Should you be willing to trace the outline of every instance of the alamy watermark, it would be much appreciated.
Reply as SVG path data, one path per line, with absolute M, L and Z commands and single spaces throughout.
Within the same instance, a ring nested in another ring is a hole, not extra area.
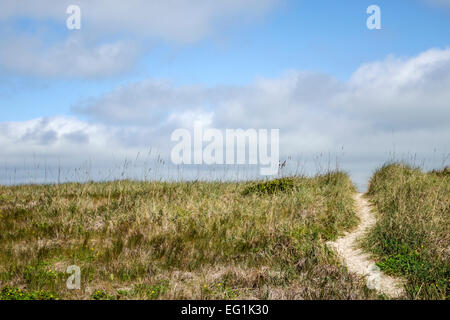
M 259 165 L 259 170 L 261 175 L 277 175 L 279 166 L 279 129 L 271 129 L 270 132 L 266 129 L 227 129 L 223 131 L 218 129 L 210 128 L 205 129 L 200 122 L 195 122 L 192 135 L 188 129 L 178 129 L 173 132 L 171 136 L 172 142 L 179 142 L 172 148 L 171 155 L 171 161 L 176 165 L 200 165 L 204 164 L 209 165 Z
M 67 267 L 66 272 L 67 274 L 71 274 L 71 276 L 67 279 L 66 284 L 67 289 L 72 290 L 79 290 L 81 287 L 81 268 L 75 265 L 70 265 L 72 266 Z
M 367 14 L 371 14 L 370 15 L 367 20 L 366 24 L 368 29 L 371 30 L 380 30 L 381 28 L 381 10 L 379 6 L 375 5 L 372 5 L 367 8 Z
M 366 272 L 368 275 L 366 284 L 369 289 L 380 291 L 381 283 L 381 272 L 380 268 L 376 265 L 372 265 L 367 268 Z
M 77 30 L 81 29 L 81 10 L 79 6 L 77 5 L 71 5 L 67 7 L 66 12 L 66 13 L 70 15 L 67 19 L 66 21 L 66 25 L 69 30 Z

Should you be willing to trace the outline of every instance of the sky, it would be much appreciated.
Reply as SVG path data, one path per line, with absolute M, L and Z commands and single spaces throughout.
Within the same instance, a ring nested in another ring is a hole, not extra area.
M 65 180 L 77 180 L 82 170 L 89 179 L 119 178 L 127 165 L 132 178 L 139 178 L 146 172 L 153 172 L 153 178 L 177 176 L 180 172 L 154 168 L 163 158 L 166 165 L 173 144 L 169 138 L 176 128 L 191 128 L 199 120 L 207 127 L 222 129 L 233 128 L 280 129 L 280 160 L 287 159 L 290 170 L 311 173 L 333 165 L 349 172 L 357 185 L 364 189 L 372 172 L 387 160 L 405 160 L 430 168 L 450 164 L 450 0 L 228 0 L 106 1 L 2 0 L 0 4 L 0 169 L 0 183 L 51 182 L 65 168 Z M 69 30 L 66 25 L 68 5 L 78 5 L 81 10 L 81 30 Z M 381 11 L 381 30 L 368 30 L 366 21 L 370 15 L 366 11 L 370 5 L 378 5 Z M 191 169 L 193 177 L 201 171 L 207 176 L 218 168 L 203 167 Z

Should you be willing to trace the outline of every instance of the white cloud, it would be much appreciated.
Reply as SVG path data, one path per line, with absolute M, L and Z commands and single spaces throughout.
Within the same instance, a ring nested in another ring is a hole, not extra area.
M 136 124 L 157 125 L 169 118 L 170 114 L 176 111 L 202 109 L 212 104 L 215 100 L 215 90 L 197 86 L 190 86 L 175 88 L 167 82 L 153 80 L 149 79 L 141 82 L 129 84 L 118 88 L 102 97 L 85 101 L 74 110 L 90 115 L 94 118 L 113 123 L 128 124 Z
M 92 78 L 105 77 L 119 74 L 130 69 L 136 62 L 139 50 L 134 44 L 127 42 L 118 42 L 98 44 L 87 46 L 86 41 L 79 37 L 73 36 L 68 38 L 62 43 L 58 43 L 51 45 L 44 44 L 39 38 L 27 36 L 10 37 L 0 40 L 0 44 L 2 48 L 0 52 L 0 68 L 8 72 L 21 75 L 28 75 L 46 77 L 71 78 Z
M 450 49 L 443 50 L 432 49 L 409 59 L 398 59 L 391 57 L 384 61 L 371 63 L 362 66 L 354 73 L 348 84 L 348 90 L 340 95 L 341 102 L 347 111 L 359 116 L 370 119 L 386 129 L 429 128 L 439 126 L 448 126 L 450 91 Z
M 2 147 L 1 153 L 4 159 L 12 158 L 17 159 L 28 157 L 34 154 L 41 155 L 45 154 L 49 156 L 55 155 L 70 159 L 71 157 L 79 155 L 81 150 L 90 151 L 105 149 L 101 146 L 110 145 L 112 141 L 109 141 L 104 137 L 107 136 L 104 125 L 90 125 L 79 120 L 75 119 L 60 117 L 54 118 L 45 118 L 37 119 L 21 122 L 6 122 L 0 124 L 0 144 Z
M 333 119 L 346 118 L 369 123 L 376 129 L 385 131 L 444 126 L 448 124 L 450 93 L 450 49 L 432 49 L 410 59 L 390 57 L 383 61 L 365 64 L 355 71 L 348 82 L 341 82 L 328 75 L 292 71 L 278 79 L 258 79 L 252 85 L 237 87 L 219 86 L 215 87 L 187 86 L 174 86 L 167 82 L 161 82 L 151 79 L 121 87 L 102 97 L 85 102 L 76 109 L 100 121 L 127 124 L 156 125 L 163 122 L 175 113 L 191 110 L 214 113 L 213 121 L 216 126 L 224 127 L 237 126 L 298 128 L 300 124 L 307 126 L 310 119 L 328 117 Z

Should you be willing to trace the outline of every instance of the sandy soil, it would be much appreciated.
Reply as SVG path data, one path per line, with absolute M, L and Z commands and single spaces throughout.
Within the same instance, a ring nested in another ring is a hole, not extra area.
M 380 271 L 368 254 L 363 252 L 357 245 L 357 241 L 375 224 L 376 220 L 367 201 L 362 194 L 357 194 L 355 197 L 357 208 L 357 212 L 360 219 L 360 223 L 356 229 L 333 242 L 327 243 L 335 249 L 350 272 L 366 277 L 368 287 L 379 291 L 392 298 L 398 298 L 404 295 L 404 282 L 403 280 L 386 275 Z

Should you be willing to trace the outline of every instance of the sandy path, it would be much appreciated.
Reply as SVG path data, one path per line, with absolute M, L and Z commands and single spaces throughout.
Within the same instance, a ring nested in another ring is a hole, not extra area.
M 357 208 L 357 213 L 360 219 L 360 223 L 356 229 L 333 242 L 327 243 L 335 249 L 347 267 L 349 271 L 357 274 L 366 277 L 368 287 L 375 289 L 393 298 L 401 297 L 404 294 L 403 281 L 399 279 L 388 276 L 378 270 L 380 269 L 375 266 L 375 262 L 369 258 L 370 256 L 357 247 L 357 241 L 375 224 L 376 220 L 370 209 L 369 204 L 362 194 L 357 194 L 355 197 Z

